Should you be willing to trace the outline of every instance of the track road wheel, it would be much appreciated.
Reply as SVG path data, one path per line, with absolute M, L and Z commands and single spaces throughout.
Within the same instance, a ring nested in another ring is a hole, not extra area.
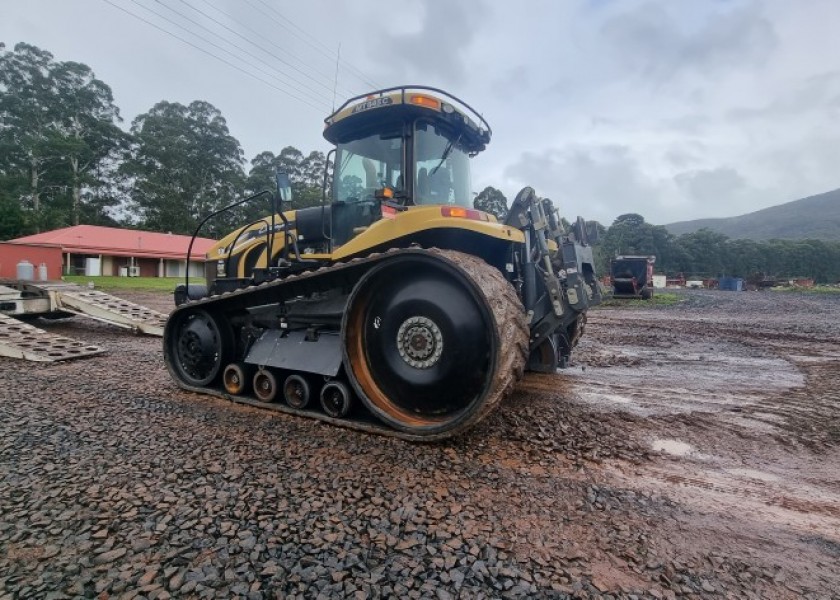
M 248 385 L 250 385 L 251 381 L 248 365 L 238 362 L 227 365 L 223 373 L 222 379 L 225 390 L 232 395 L 243 395 L 247 390 Z
M 222 370 L 222 365 L 226 362 L 225 358 L 232 346 L 229 330 L 212 314 L 203 310 L 194 310 L 179 314 L 170 319 L 166 326 L 164 344 L 167 364 L 173 374 L 185 384 L 198 387 L 212 384 L 217 378 Z
M 351 406 L 351 396 L 350 391 L 345 384 L 339 381 L 330 381 L 323 386 L 320 395 L 320 400 L 322 408 L 327 415 L 334 418 L 343 418 L 350 412 Z
M 277 394 L 279 386 L 275 375 L 267 369 L 259 369 L 254 376 L 253 383 L 254 393 L 258 400 L 265 402 L 273 402 Z
M 404 255 L 383 262 L 359 281 L 350 298 L 343 328 L 345 364 L 350 380 L 364 404 L 373 414 L 392 427 L 420 439 L 437 439 L 448 437 L 473 425 L 496 405 L 522 369 L 528 340 L 523 311 L 512 288 L 497 270 L 476 257 L 456 252 L 436 250 L 421 254 Z
M 308 405 L 311 395 L 310 387 L 306 379 L 299 375 L 294 374 L 287 377 L 284 383 L 283 389 L 283 393 L 286 403 L 290 406 L 297 409 L 303 409 Z

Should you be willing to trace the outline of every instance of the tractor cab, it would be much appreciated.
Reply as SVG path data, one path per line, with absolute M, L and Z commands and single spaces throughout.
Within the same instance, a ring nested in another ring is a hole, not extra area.
M 223 238 L 209 252 L 205 270 L 208 284 L 216 292 L 278 278 L 290 273 L 310 270 L 316 266 L 355 253 L 363 253 L 380 244 L 394 244 L 394 238 L 372 237 L 361 243 L 361 234 L 382 218 L 425 205 L 436 205 L 471 208 L 472 200 L 469 158 L 485 149 L 491 138 L 491 127 L 477 112 L 464 102 L 442 90 L 419 86 L 384 89 L 350 99 L 325 119 L 324 137 L 335 145 L 332 158 L 331 196 L 319 206 L 290 210 L 291 190 L 287 175 L 278 173 L 278 188 L 281 192 L 272 203 L 272 216 L 260 218 Z M 209 218 L 249 201 L 271 195 L 267 190 L 213 213 Z M 360 248 L 348 246 L 352 239 Z
M 382 217 L 382 210 L 401 210 L 420 205 L 455 205 L 471 208 L 472 200 L 469 159 L 485 148 L 491 137 L 491 129 L 485 120 L 466 103 L 440 89 L 421 87 L 397 87 L 350 99 L 325 120 L 324 138 L 336 145 L 332 182 L 331 239 L 333 248 L 341 246 L 365 228 Z

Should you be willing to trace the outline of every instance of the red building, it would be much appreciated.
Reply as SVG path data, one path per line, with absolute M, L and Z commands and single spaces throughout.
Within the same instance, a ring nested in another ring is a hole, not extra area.
M 22 260 L 27 260 L 37 268 L 42 263 L 46 264 L 50 279 L 57 279 L 61 274 L 82 275 L 165 277 L 183 277 L 186 270 L 187 251 L 190 241 L 190 236 L 88 225 L 79 225 L 23 237 L 0 243 L 0 277 L 15 278 L 17 264 Z M 207 238 L 196 238 L 193 245 L 189 270 L 190 277 L 203 277 L 203 258 L 215 241 Z

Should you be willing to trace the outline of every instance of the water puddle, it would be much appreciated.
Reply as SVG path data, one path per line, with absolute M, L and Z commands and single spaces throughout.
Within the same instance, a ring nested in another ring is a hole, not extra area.
M 694 448 L 690 444 L 673 439 L 660 439 L 662 438 L 653 440 L 652 445 L 653 451 L 664 452 L 672 456 L 685 457 L 694 452 Z
M 777 476 L 766 472 L 747 468 L 731 468 L 724 471 L 734 476 L 761 481 L 772 482 L 780 480 Z

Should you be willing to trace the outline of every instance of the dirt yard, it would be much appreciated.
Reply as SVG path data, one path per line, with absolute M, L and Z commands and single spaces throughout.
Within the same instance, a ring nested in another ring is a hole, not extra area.
M 0 358 L 0 598 L 268 598 L 281 597 L 420 598 L 573 597 L 838 598 L 840 587 L 840 295 L 694 292 L 675 306 L 650 309 L 608 308 L 593 311 L 572 367 L 559 375 L 529 375 L 501 408 L 468 435 L 445 443 L 424 446 L 378 437 L 180 391 L 163 366 L 160 339 L 137 337 L 85 319 L 35 323 L 41 328 L 106 346 L 106 355 L 48 366 Z M 161 309 L 169 305 L 169 297 L 140 293 L 128 298 Z

